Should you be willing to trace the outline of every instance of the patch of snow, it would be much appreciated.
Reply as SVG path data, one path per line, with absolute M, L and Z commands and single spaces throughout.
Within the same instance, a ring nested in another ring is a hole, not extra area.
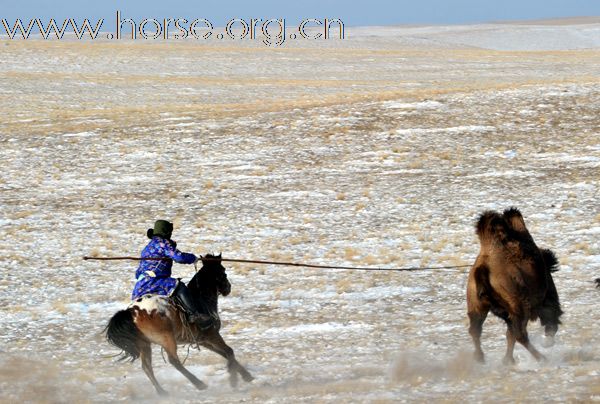
M 98 136 L 98 134 L 94 132 L 81 132 L 77 133 L 66 133 L 61 136 L 65 137 L 89 137 Z

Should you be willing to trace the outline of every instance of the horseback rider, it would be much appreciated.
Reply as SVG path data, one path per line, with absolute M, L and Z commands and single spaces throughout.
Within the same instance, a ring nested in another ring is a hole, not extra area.
M 153 229 L 148 229 L 147 235 L 151 240 L 141 253 L 141 258 L 154 257 L 166 257 L 162 260 L 141 260 L 135 275 L 137 281 L 132 294 L 132 301 L 148 294 L 155 294 L 178 298 L 187 312 L 189 321 L 200 326 L 208 326 L 212 321 L 210 316 L 201 312 L 201 306 L 191 295 L 186 285 L 179 280 L 171 277 L 172 261 L 183 264 L 195 264 L 198 260 L 195 254 L 180 252 L 176 247 L 176 242 L 171 239 L 173 224 L 165 220 L 156 220 Z

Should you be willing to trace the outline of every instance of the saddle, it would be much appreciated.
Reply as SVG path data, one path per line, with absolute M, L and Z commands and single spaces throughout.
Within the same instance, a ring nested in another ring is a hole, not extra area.
M 200 312 L 201 318 L 199 319 L 194 319 L 190 318 L 193 316 L 187 309 L 185 305 L 178 296 L 171 296 L 169 299 L 171 304 L 176 308 L 180 316 L 182 322 L 188 327 L 195 325 L 202 330 L 206 330 L 213 327 L 218 319 L 211 313 L 206 313 Z
M 135 308 L 140 311 L 145 311 L 149 314 L 155 312 L 163 316 L 167 315 L 169 308 L 174 308 L 179 315 L 182 323 L 189 327 L 193 324 L 197 325 L 200 329 L 205 330 L 214 326 L 218 318 L 211 313 L 203 313 L 207 318 L 202 321 L 190 321 L 190 317 L 191 315 L 181 300 L 176 296 L 169 296 L 153 294 L 146 294 L 130 303 L 128 308 Z

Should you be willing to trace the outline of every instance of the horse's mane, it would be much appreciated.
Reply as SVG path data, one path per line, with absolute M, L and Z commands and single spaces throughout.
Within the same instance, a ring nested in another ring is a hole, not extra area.
M 221 255 L 207 254 L 201 258 L 202 266 L 196 273 L 189 282 L 189 286 L 195 287 L 200 285 L 195 284 L 201 279 L 206 279 L 210 269 L 221 266 Z
M 204 312 L 218 319 L 218 291 L 217 280 L 218 272 L 212 269 L 219 269 L 224 270 L 221 264 L 221 255 L 207 254 L 202 257 L 202 266 L 192 278 L 188 284 L 188 288 L 196 298 L 201 306 L 203 306 Z

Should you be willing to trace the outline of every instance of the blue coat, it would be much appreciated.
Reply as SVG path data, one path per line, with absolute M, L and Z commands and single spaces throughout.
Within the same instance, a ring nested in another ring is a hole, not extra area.
M 177 285 L 177 279 L 171 277 L 171 270 L 173 261 L 184 264 L 191 264 L 195 262 L 196 258 L 195 254 L 179 252 L 176 248 L 174 242 L 155 236 L 142 251 L 141 257 L 166 257 L 171 259 L 163 260 L 141 260 L 135 275 L 137 280 L 132 295 L 132 301 L 146 294 L 172 295 L 171 294 Z

